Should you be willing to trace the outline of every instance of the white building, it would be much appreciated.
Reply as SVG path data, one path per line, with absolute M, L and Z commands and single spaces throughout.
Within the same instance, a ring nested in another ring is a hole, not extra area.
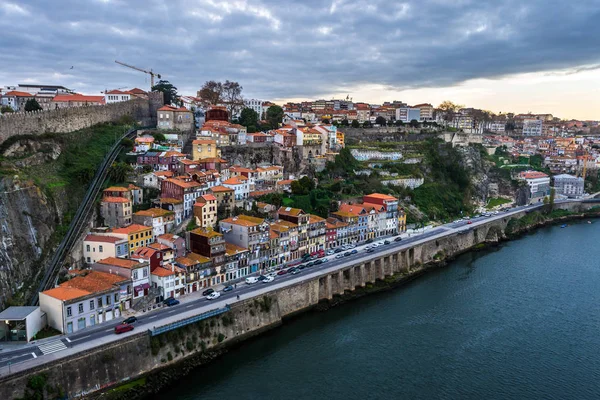
M 258 114 L 258 118 L 259 120 L 263 118 L 263 105 L 264 101 L 263 100 L 253 99 L 245 99 L 244 102 L 246 108 L 249 108 L 253 110 Z
M 35 339 L 35 335 L 46 326 L 46 317 L 41 311 L 40 307 L 32 306 L 11 306 L 0 313 L 0 341 L 9 342 L 29 341 Z
M 242 175 L 238 176 L 234 176 L 222 182 L 222 186 L 224 186 L 234 190 L 235 197 L 236 201 L 244 200 L 248 198 L 250 190 L 250 186 L 248 182 L 248 178 Z
M 132 289 L 128 290 L 133 293 L 133 300 L 147 295 L 150 287 L 150 268 L 149 263 L 136 261 L 127 259 L 106 258 L 92 265 L 93 270 L 118 276 L 131 282 Z
M 488 130 L 495 133 L 504 133 L 506 124 L 504 121 L 492 121 L 488 126 Z
M 104 96 L 105 102 L 105 104 L 127 101 L 131 100 L 131 94 L 128 92 L 126 92 L 118 90 L 109 90 L 111 91 L 106 91 Z
M 87 264 L 92 264 L 100 260 L 108 257 L 127 258 L 129 254 L 128 244 L 128 240 L 120 237 L 113 236 L 97 235 L 89 234 L 84 238 L 83 245 L 83 249 L 84 259 Z
M 583 196 L 584 192 L 584 179 L 582 178 L 567 174 L 554 175 L 554 187 L 557 195 L 561 195 L 573 198 Z
M 543 131 L 543 122 L 542 120 L 534 119 L 525 119 L 523 122 L 523 135 L 534 136 L 541 136 Z
M 535 202 L 536 198 L 538 202 L 542 200 L 540 199 L 550 194 L 550 177 L 546 174 L 541 172 L 535 171 L 524 171 L 519 174 L 519 179 L 525 180 L 530 190 L 530 202 Z
M 176 266 L 173 264 L 165 264 L 167 265 L 155 268 L 151 273 L 152 286 L 158 289 L 161 297 L 160 301 L 170 297 L 175 298 L 179 297 L 181 294 L 185 293 L 186 282 L 185 277 L 185 270 Z

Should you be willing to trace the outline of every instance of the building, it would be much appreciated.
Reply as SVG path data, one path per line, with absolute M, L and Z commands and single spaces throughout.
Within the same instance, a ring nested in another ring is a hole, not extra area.
M 228 179 L 222 182 L 222 186 L 224 186 L 234 190 L 234 196 L 236 201 L 242 201 L 247 199 L 249 195 L 250 190 L 250 186 L 248 180 L 245 176 L 241 175 L 239 176 L 235 176 Z
M 214 195 L 210 194 L 205 194 L 197 198 L 193 208 L 194 215 L 196 220 L 196 225 L 206 228 L 214 228 L 217 222 L 217 199 Z
M 190 179 L 177 179 L 173 178 L 171 179 L 167 179 L 161 183 L 161 198 L 175 199 L 183 202 L 183 219 L 187 218 L 191 216 L 196 198 L 203 194 L 205 190 L 203 189 L 201 184 Z
M 187 251 L 185 238 L 174 234 L 164 234 L 157 237 L 157 242 L 166 246 L 174 250 L 175 254 L 174 253 L 175 258 L 183 257 Z
M 225 271 L 225 282 L 242 278 L 250 273 L 250 269 L 248 265 L 248 249 L 243 248 L 230 243 L 226 243 L 225 261 L 223 267 Z
M 163 252 L 157 249 L 150 247 L 139 247 L 135 252 L 130 258 L 132 261 L 136 261 L 142 263 L 148 263 L 151 271 L 156 268 L 160 266 L 164 265 Z M 151 244 L 151 246 L 155 244 Z
M 524 171 L 519 174 L 519 178 L 527 183 L 529 190 L 530 203 L 541 202 L 544 197 L 550 195 L 550 177 L 546 174 L 541 172 L 535 171 Z
M 106 196 L 102 198 L 100 206 L 100 214 L 104 221 L 104 225 L 112 228 L 115 227 L 121 227 L 129 225 L 132 223 L 132 204 L 131 200 L 124 197 L 118 197 Z
M 305 253 L 309 252 L 309 223 L 311 216 L 302 210 L 297 208 L 285 207 L 280 207 L 277 212 L 279 219 L 294 224 L 297 228 L 297 244 L 291 252 L 291 258 L 296 259 L 302 257 Z
M 530 136 L 542 136 L 543 128 L 543 121 L 539 119 L 527 119 L 523 120 L 523 135 Z
M 433 121 L 434 117 L 434 108 L 431 104 L 425 103 L 421 104 L 415 105 L 411 108 L 415 108 L 420 110 L 420 121 Z
M 196 161 L 207 158 L 216 158 L 220 157 L 220 151 L 217 147 L 216 140 L 210 139 L 197 139 L 192 142 L 192 160 Z
M 401 107 L 396 109 L 395 116 L 397 121 L 401 121 L 405 123 L 410 123 L 412 120 L 421 121 L 420 108 Z
M 168 298 L 177 298 L 186 293 L 186 276 L 185 269 L 178 267 L 174 264 L 170 263 L 160 267 L 155 268 L 151 272 L 151 283 L 157 294 L 156 302 L 160 302 Z
M 24 111 L 24 108 L 27 101 L 35 98 L 32 94 L 23 91 L 11 90 L 1 96 L 0 105 L 10 107 L 14 111 Z
M 225 219 L 219 222 L 220 230 L 223 234 L 226 242 L 249 250 L 248 261 L 250 273 L 256 272 L 261 268 L 266 268 L 268 263 L 269 237 L 269 226 L 263 219 L 244 215 Z
M 70 94 L 68 95 L 58 95 L 53 98 L 50 105 L 51 109 L 67 108 L 76 107 L 80 107 L 98 105 L 104 105 L 104 96 L 90 96 L 78 94 Z
M 84 259 L 87 264 L 92 264 L 100 260 L 108 257 L 125 258 L 129 257 L 128 244 L 128 240 L 121 237 L 89 234 L 83 239 L 83 253 Z
M 43 314 L 39 306 L 11 306 L 0 313 L 0 342 L 28 342 L 36 338 L 36 334 L 46 326 L 46 315 Z
M 580 177 L 575 176 L 566 174 L 561 174 L 553 176 L 554 182 L 554 187 L 556 195 L 561 195 L 566 196 L 572 198 L 582 197 L 584 193 L 584 179 Z
M 91 266 L 93 270 L 120 277 L 127 279 L 130 285 L 126 287 L 126 291 L 130 299 L 138 299 L 149 294 L 150 284 L 150 266 L 148 262 L 144 261 L 132 260 L 109 257 L 105 259 L 101 260 Z M 126 302 L 125 309 L 129 309 L 130 303 Z
M 248 99 L 243 101 L 246 108 L 249 108 L 253 110 L 257 113 L 258 117 L 259 120 L 264 119 L 263 111 L 263 105 L 264 101 L 255 99 Z
M 129 255 L 133 254 L 138 247 L 146 246 L 154 242 L 154 237 L 152 233 L 152 227 L 137 224 L 133 224 L 126 227 L 118 228 L 114 229 L 111 231 L 107 232 L 107 235 L 120 237 L 128 240 Z
M 64 334 L 72 333 L 94 325 L 121 317 L 123 303 L 122 299 L 127 297 L 127 287 L 131 282 L 129 278 L 113 274 L 96 271 L 87 271 L 69 280 L 52 289 L 39 293 L 40 311 L 46 314 L 48 325 Z
M 157 129 L 169 130 L 190 131 L 194 130 L 194 122 L 193 113 L 184 107 L 174 107 L 169 105 L 165 105 L 157 110 Z
M 214 195 L 217 201 L 217 207 L 221 207 L 228 213 L 234 209 L 235 205 L 235 190 L 231 188 L 220 185 L 211 188 L 208 191 Z
M 392 235 L 398 233 L 398 220 L 399 216 L 398 199 L 392 196 L 378 193 L 375 193 L 363 196 L 363 204 L 383 205 L 385 216 L 385 225 L 379 228 L 384 230 L 379 232 L 379 236 L 383 236 Z
M 106 91 L 104 97 L 104 102 L 107 104 L 119 102 L 127 101 L 131 100 L 132 96 L 131 93 L 125 91 L 115 90 L 109 90 L 111 91 Z
M 146 226 L 152 227 L 152 234 L 154 239 L 163 234 L 168 233 L 172 230 L 175 222 L 175 213 L 161 208 L 149 208 L 151 209 L 139 211 L 133 214 L 133 223 Z

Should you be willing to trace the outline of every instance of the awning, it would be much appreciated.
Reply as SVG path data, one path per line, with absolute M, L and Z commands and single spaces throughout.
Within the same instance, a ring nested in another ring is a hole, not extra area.
M 142 290 L 148 289 L 150 288 L 150 284 L 146 283 L 143 284 L 135 287 L 134 286 L 134 291 L 137 292 L 144 291 Z

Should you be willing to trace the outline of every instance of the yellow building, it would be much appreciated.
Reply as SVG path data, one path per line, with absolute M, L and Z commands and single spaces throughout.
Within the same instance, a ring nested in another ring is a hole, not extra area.
M 154 238 L 152 232 L 152 226 L 145 226 L 137 224 L 133 224 L 126 227 L 114 229 L 107 234 L 129 240 L 128 241 L 129 255 L 131 255 L 138 249 L 136 248 L 147 246 L 154 242 Z
M 398 211 L 398 233 L 402 233 L 406 231 L 406 214 L 404 210 L 405 209 L 400 208 Z
M 197 139 L 192 142 L 192 157 L 194 161 L 200 160 L 206 158 L 213 158 L 220 157 L 221 152 L 217 147 L 216 140 L 210 139 Z
M 344 133 L 337 130 L 336 135 L 337 145 L 342 147 L 343 149 L 345 146 L 345 137 Z
M 197 225 L 204 228 L 214 228 L 217 222 L 217 199 L 214 195 L 210 194 L 206 194 L 197 198 L 195 203 L 193 207 L 193 210 Z

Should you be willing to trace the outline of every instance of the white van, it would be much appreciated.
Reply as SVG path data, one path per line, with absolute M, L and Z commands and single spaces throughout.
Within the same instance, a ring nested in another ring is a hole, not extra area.
M 253 284 L 258 282 L 258 278 L 256 277 L 249 277 L 245 279 L 245 283 L 248 284 Z

